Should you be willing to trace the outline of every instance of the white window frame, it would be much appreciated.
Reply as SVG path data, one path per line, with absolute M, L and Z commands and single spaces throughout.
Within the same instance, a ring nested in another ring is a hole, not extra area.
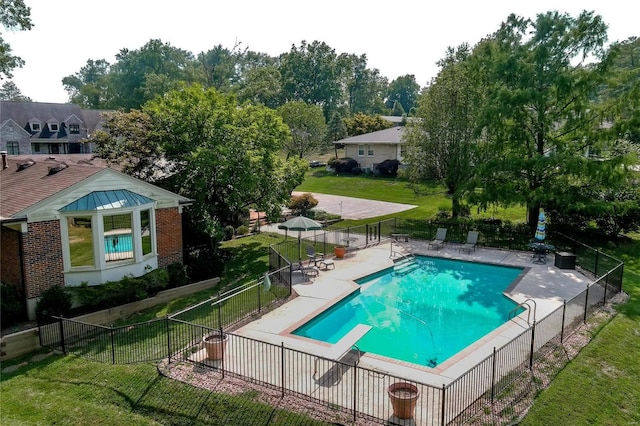
M 374 149 L 372 144 L 367 144 L 366 147 L 367 156 L 369 157 L 373 157 L 375 155 L 374 153 Z
M 41 125 L 42 124 L 38 123 L 33 122 L 35 123 L 30 123 L 31 130 L 34 131 L 40 131 L 41 129 Z
M 366 152 L 365 145 L 361 144 L 358 144 L 357 149 L 358 147 L 358 156 L 360 157 L 364 157 Z
M 59 124 L 57 123 L 49 123 L 49 125 L 50 131 L 54 132 L 58 132 L 59 130 Z M 55 130 L 54 128 L 55 126 Z

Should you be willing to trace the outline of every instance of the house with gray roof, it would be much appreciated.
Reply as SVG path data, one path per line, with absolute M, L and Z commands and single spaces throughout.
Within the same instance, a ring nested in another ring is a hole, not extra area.
M 84 110 L 74 104 L 43 103 L 33 102 L 0 101 L 0 151 L 6 151 L 10 156 L 17 155 L 42 154 L 47 155 L 70 154 L 82 154 L 91 153 L 93 148 L 91 144 L 81 142 L 96 130 L 100 129 L 102 121 L 99 110 Z
M 396 160 L 403 161 L 404 149 L 403 135 L 405 126 L 395 126 L 390 128 L 360 135 L 350 137 L 334 142 L 338 146 L 343 145 L 345 150 L 345 157 L 349 157 L 355 159 L 364 171 L 374 171 L 376 165 L 386 160 Z
M 30 318 L 34 318 L 37 301 L 44 291 L 54 286 L 98 285 L 128 276 L 140 276 L 153 269 L 165 267 L 171 263 L 183 261 L 182 215 L 184 207 L 191 204 L 192 200 L 124 174 L 97 162 L 78 155 L 56 156 L 11 157 L 2 151 L 2 168 L 0 172 L 0 273 L 4 284 L 13 285 L 24 295 Z

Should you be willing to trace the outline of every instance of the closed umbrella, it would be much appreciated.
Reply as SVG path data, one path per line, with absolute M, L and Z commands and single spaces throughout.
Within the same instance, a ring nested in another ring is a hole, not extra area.
M 545 215 L 544 210 L 541 210 L 539 214 L 535 237 L 536 242 L 542 242 L 545 240 L 546 236 L 546 219 Z
M 303 231 L 322 230 L 322 225 L 314 220 L 304 216 L 297 216 L 282 223 L 278 225 L 278 229 L 283 229 L 287 231 L 298 231 L 298 239 L 299 257 L 299 261 L 301 258 L 301 232 Z

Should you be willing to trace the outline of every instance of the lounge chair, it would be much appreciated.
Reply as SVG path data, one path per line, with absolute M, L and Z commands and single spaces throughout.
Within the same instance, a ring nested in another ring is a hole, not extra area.
M 316 252 L 313 246 L 309 245 L 306 248 L 307 257 L 309 261 L 310 266 L 312 262 L 314 266 L 317 266 L 317 263 L 324 260 L 324 253 Z
M 428 244 L 428 248 L 434 247 L 435 249 L 439 249 L 444 247 L 444 245 L 446 237 L 447 229 L 445 228 L 438 228 L 437 231 L 435 239 L 429 242 Z
M 464 251 L 470 253 L 472 250 L 475 251 L 477 243 L 478 237 L 478 231 L 469 231 L 467 236 L 467 240 L 465 244 L 464 245 L 460 247 L 460 251 Z

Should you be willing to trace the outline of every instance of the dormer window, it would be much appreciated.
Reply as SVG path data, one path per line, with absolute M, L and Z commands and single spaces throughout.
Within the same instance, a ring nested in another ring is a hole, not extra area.
M 69 133 L 72 134 L 79 134 L 80 132 L 80 128 L 79 124 L 70 124 L 69 127 Z
M 34 131 L 39 131 L 41 130 L 41 126 L 40 123 L 31 123 L 31 130 Z
M 50 123 L 49 125 L 50 129 L 52 132 L 56 132 L 59 131 L 59 125 L 56 123 Z

